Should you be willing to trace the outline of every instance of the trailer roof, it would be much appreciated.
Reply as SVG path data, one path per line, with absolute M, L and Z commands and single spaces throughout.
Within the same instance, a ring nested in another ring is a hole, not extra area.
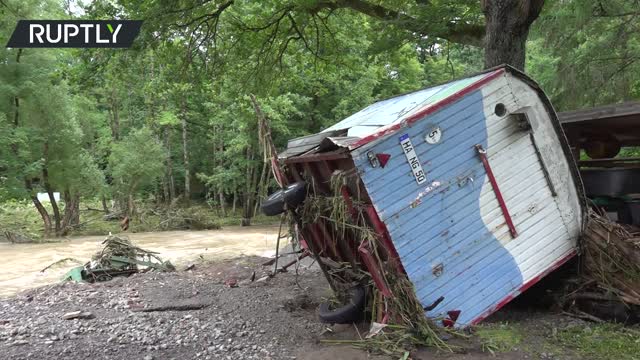
M 279 154 L 279 158 L 286 159 L 296 156 L 302 156 L 319 151 L 318 147 L 324 139 L 329 138 L 336 148 L 354 148 L 395 130 L 405 122 L 411 122 L 459 98 L 468 92 L 477 88 L 505 71 L 509 66 L 500 66 L 461 79 L 383 100 L 378 101 L 326 129 L 319 133 L 289 140 L 287 149 Z
M 322 132 L 332 132 L 340 130 L 347 130 L 347 136 L 363 138 L 372 134 L 382 127 L 400 123 L 418 113 L 456 94 L 501 70 L 501 69 L 491 71 L 464 78 L 447 83 L 387 99 L 379 101 L 369 106 L 326 129 Z

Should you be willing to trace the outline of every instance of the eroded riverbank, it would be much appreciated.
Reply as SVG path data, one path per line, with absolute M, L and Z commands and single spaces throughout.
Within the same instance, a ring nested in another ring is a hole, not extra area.
M 250 227 L 230 226 L 219 230 L 201 231 L 178 231 L 156 232 L 125 234 L 138 246 L 148 250 L 158 252 L 160 256 L 178 266 L 201 260 L 215 260 L 232 258 L 244 255 L 268 257 L 274 253 L 278 230 L 278 226 L 254 226 Z M 84 262 L 88 261 L 94 253 L 102 247 L 101 242 L 105 236 L 85 236 L 81 237 L 72 237 L 57 243 L 27 244 L 14 244 L 0 243 L 0 297 L 6 297 L 21 291 L 56 282 L 74 264 L 60 265 L 41 273 L 42 268 L 62 259 L 71 258 Z

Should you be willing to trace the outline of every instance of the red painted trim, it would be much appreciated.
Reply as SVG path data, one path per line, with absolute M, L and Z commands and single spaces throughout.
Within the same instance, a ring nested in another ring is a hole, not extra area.
M 500 190 L 499 186 L 495 177 L 493 173 L 486 154 L 486 150 L 483 149 L 481 145 L 476 145 L 477 152 L 482 162 L 495 194 L 512 237 L 516 238 L 518 234 L 509 212 L 508 208 L 504 200 Z
M 276 181 L 281 188 L 282 188 L 289 184 L 286 177 L 283 173 L 277 158 L 277 155 L 274 155 L 271 159 L 271 166 L 273 175 Z
M 296 259 L 291 261 L 280 268 L 280 271 L 286 271 L 287 268 L 297 263 L 297 262 L 310 255 L 311 254 L 307 251 L 305 251 Z
M 488 74 L 483 78 L 446 98 L 434 104 L 428 105 L 416 113 L 399 123 L 385 126 L 381 128 L 373 134 L 367 136 L 350 145 L 349 148 L 352 150 L 380 138 L 393 133 L 402 128 L 405 124 L 409 125 L 417 121 L 425 116 L 435 112 L 452 103 L 460 99 L 471 92 L 478 89 L 492 80 L 505 73 L 505 69 L 501 68 Z
M 381 321 L 381 324 L 387 324 L 389 320 L 389 314 L 386 312 L 385 312 L 383 317 Z
M 365 239 L 361 244 L 358 249 L 362 259 L 376 286 L 385 297 L 390 297 L 392 293 L 391 292 L 382 276 L 379 268 L 376 262 L 368 248 L 369 246 L 369 241 Z
M 314 231 L 318 231 L 324 247 L 327 251 L 327 257 L 341 261 L 345 259 L 337 248 L 336 243 L 329 232 L 326 227 L 326 223 L 322 219 L 318 219 L 314 224 L 313 222 Z
M 346 185 L 342 185 L 340 191 L 341 189 L 341 194 L 346 204 L 348 210 L 352 218 L 357 221 L 357 212 L 353 205 L 353 202 L 350 196 L 348 189 Z
M 301 248 L 305 250 L 306 251 L 310 251 L 310 248 L 301 231 L 299 229 L 298 231 L 298 235 Z
M 446 318 L 442 320 L 442 324 L 444 327 L 451 328 L 455 325 L 455 321 L 451 320 L 453 319 Z
M 451 310 L 453 311 L 448 311 L 447 314 L 450 319 L 455 322 L 458 319 L 461 312 L 460 310 Z
M 470 325 L 475 325 L 479 323 L 498 310 L 522 293 L 538 282 L 547 275 L 553 271 L 557 269 L 568 261 L 576 255 L 578 250 L 574 249 L 565 255 L 548 268 L 524 284 L 516 290 L 511 293 L 495 305 L 476 318 L 471 321 Z
M 381 235 L 383 244 L 389 256 L 395 265 L 401 273 L 406 273 L 398 254 L 396 249 L 392 241 L 386 225 L 382 222 L 373 206 L 371 204 L 365 208 L 368 216 L 372 223 L 377 234 Z

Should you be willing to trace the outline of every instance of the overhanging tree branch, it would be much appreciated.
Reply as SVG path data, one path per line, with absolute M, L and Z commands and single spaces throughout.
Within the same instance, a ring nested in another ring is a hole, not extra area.
M 392 23 L 400 28 L 416 33 L 422 36 L 427 36 L 436 37 L 458 43 L 476 46 L 482 46 L 485 32 L 485 28 L 483 24 L 477 24 L 461 22 L 450 22 L 443 24 L 430 24 L 401 12 L 376 4 L 363 0 L 320 0 L 310 10 L 315 13 L 325 9 L 334 9 L 344 8 L 353 10 L 377 19 Z

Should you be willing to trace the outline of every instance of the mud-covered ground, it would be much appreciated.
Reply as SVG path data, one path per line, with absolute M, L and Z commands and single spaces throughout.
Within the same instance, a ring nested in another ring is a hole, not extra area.
M 5 359 L 330 359 L 388 359 L 383 356 L 369 354 L 351 347 L 326 344 L 321 339 L 356 339 L 367 330 L 366 324 L 357 329 L 352 325 L 325 325 L 317 320 L 316 311 L 318 304 L 331 293 L 318 268 L 300 268 L 297 276 L 295 269 L 266 280 L 263 276 L 271 269 L 260 266 L 265 258 L 245 257 L 238 259 L 197 266 L 193 270 L 170 273 L 145 273 L 97 284 L 66 283 L 31 290 L 0 302 L 0 358 Z M 549 359 L 578 359 L 584 357 L 575 351 L 547 345 L 549 336 L 566 327 L 588 327 L 581 321 L 544 312 L 531 312 L 510 308 L 500 312 L 481 327 L 484 337 L 474 334 L 468 339 L 448 339 L 457 348 L 456 353 L 439 353 L 429 349 L 413 352 L 412 359 L 519 359 L 526 358 Z M 91 318 L 64 320 L 64 314 L 79 310 L 91 313 Z M 517 335 L 501 330 L 501 324 L 514 323 L 520 328 Z M 237 281 L 237 288 L 224 285 L 230 281 Z M 247 281 L 255 270 L 255 282 Z

